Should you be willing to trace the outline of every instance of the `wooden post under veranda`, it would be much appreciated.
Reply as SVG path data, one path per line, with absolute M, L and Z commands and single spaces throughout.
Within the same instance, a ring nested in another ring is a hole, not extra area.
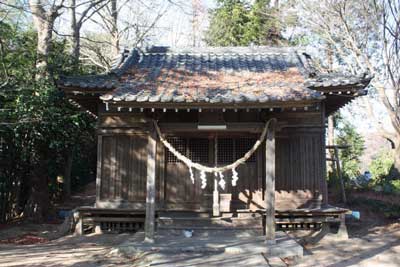
M 265 176 L 265 190 L 266 212 L 266 224 L 265 224 L 266 242 L 268 244 L 276 244 L 275 233 L 275 127 L 277 121 L 273 120 L 268 128 L 267 135 L 265 143 Z
M 147 148 L 147 172 L 146 187 L 147 191 L 146 196 L 146 207 L 145 230 L 145 242 L 154 243 L 155 225 L 155 197 L 156 191 L 155 187 L 156 173 L 156 133 L 153 125 L 151 122 L 149 129 L 148 141 Z
M 218 181 L 218 175 L 216 172 L 214 175 L 214 181 L 213 200 L 213 207 L 212 205 L 213 215 L 215 217 L 220 216 L 220 207 L 219 200 Z M 219 136 L 215 135 L 214 140 L 214 164 L 216 168 L 218 164 L 218 137 Z
M 333 162 L 334 169 L 335 168 L 337 176 L 339 180 L 341 193 L 341 198 L 343 203 L 346 203 L 347 201 L 344 182 L 342 174 L 341 165 L 339 157 L 339 149 L 347 149 L 350 147 L 347 145 L 341 145 L 343 146 L 335 145 L 329 145 L 325 147 L 328 149 L 333 149 L 334 153 L 333 154 L 333 158 L 326 159 Z

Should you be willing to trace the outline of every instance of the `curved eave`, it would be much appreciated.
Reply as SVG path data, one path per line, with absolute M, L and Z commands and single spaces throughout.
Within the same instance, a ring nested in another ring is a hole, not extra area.
M 249 102 L 233 103 L 229 103 L 191 102 L 180 102 L 182 103 L 174 102 L 138 102 L 116 101 L 103 101 L 107 105 L 119 108 L 133 108 L 156 109 L 221 109 L 252 109 L 275 108 L 279 107 L 284 108 L 308 107 L 322 102 L 326 98 L 324 97 L 320 99 L 315 99 L 291 101 L 277 101 L 279 100 L 264 102 Z

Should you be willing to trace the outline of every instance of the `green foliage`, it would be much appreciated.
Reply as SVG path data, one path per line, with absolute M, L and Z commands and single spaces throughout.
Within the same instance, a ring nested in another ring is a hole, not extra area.
M 378 155 L 371 163 L 369 167 L 370 173 L 371 171 L 372 176 L 376 183 L 382 182 L 389 174 L 391 168 L 394 162 L 394 160 L 391 152 L 386 150 L 382 150 Z
M 63 96 L 62 92 L 55 87 L 53 79 L 57 78 L 59 74 L 71 73 L 72 68 L 69 64 L 65 41 L 55 41 L 52 45 L 52 51 L 49 58 L 49 79 L 35 79 L 36 49 L 36 33 L 30 30 L 21 29 L 17 26 L 0 22 L 0 140 L 2 145 L 0 149 L 0 160 L 3 164 L 0 170 L 0 182 L 15 183 L 21 183 L 23 193 L 19 201 L 22 209 L 27 202 L 34 187 L 38 186 L 38 181 L 42 181 L 50 187 L 41 192 L 44 196 L 48 191 L 50 195 L 46 197 L 50 201 L 56 194 L 56 177 L 63 174 L 66 155 L 70 151 L 92 151 L 90 157 L 95 159 L 94 121 L 84 113 L 78 111 L 69 104 Z M 93 177 L 95 162 L 91 161 L 79 154 L 75 153 L 74 162 L 79 162 L 87 165 L 87 173 L 80 176 L 87 178 Z
M 339 155 L 342 165 L 342 171 L 345 178 L 352 178 L 356 177 L 360 175 L 360 158 L 364 151 L 364 140 L 361 134 L 358 133 L 353 125 L 349 122 L 341 118 L 338 118 L 338 136 L 336 142 L 339 145 L 347 145 L 350 147 L 347 149 L 341 149 Z
M 269 7 L 269 0 L 255 0 L 251 6 L 247 1 L 237 0 L 219 0 L 217 8 L 211 11 L 211 17 L 209 29 L 206 33 L 206 41 L 208 45 L 219 46 L 247 46 L 251 44 L 259 45 L 278 44 L 282 39 L 280 32 L 280 25 L 273 15 L 277 11 Z
M 400 206 L 397 204 L 386 203 L 386 202 L 378 200 L 365 198 L 356 198 L 350 200 L 349 204 L 353 205 L 362 206 L 368 207 L 371 211 L 376 212 L 383 213 L 386 218 L 392 219 L 396 219 L 400 218 Z
M 392 188 L 392 192 L 395 194 L 400 194 L 400 180 L 391 180 L 390 183 Z

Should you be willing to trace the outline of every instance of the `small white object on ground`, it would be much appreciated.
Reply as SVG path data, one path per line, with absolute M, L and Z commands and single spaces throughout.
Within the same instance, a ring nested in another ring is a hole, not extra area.
M 186 238 L 191 238 L 193 235 L 193 230 L 183 230 L 183 233 Z

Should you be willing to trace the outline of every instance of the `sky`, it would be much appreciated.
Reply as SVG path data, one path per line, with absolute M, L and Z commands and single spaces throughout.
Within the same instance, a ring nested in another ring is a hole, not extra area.
M 191 1 L 187 0 L 175 0 L 178 4 L 171 4 L 165 0 L 135 0 L 122 7 L 119 16 L 120 23 L 119 27 L 123 28 L 130 23 L 142 24 L 142 29 L 146 29 L 143 25 L 147 26 L 151 24 L 159 13 L 163 13 L 163 16 L 158 20 L 153 29 L 148 35 L 147 39 L 148 43 L 157 45 L 176 46 L 191 46 L 193 42 L 192 32 L 192 8 Z M 196 34 L 199 39 L 202 32 L 207 28 L 208 22 L 207 10 L 216 6 L 215 0 L 199 0 L 202 10 L 199 18 L 201 31 Z M 82 28 L 83 35 L 93 33 L 102 32 L 102 28 L 97 24 L 102 22 L 99 16 L 94 15 L 91 20 L 86 22 Z M 69 17 L 66 11 L 57 22 L 57 27 L 60 33 L 65 34 L 69 34 Z M 128 40 L 134 40 L 132 33 L 124 38 L 126 41 L 122 43 L 122 46 L 130 46 L 133 44 Z

